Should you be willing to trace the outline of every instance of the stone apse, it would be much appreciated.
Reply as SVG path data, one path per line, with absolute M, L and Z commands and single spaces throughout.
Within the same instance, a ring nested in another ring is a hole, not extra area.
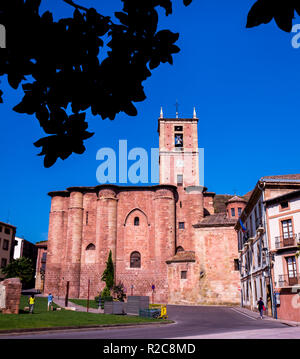
M 221 303 L 239 303 L 240 298 L 239 285 L 239 273 L 234 266 L 234 261 L 238 256 L 237 238 L 234 228 L 236 220 L 228 217 L 227 204 L 228 196 L 218 195 L 199 185 L 199 157 L 197 127 L 198 119 L 194 117 L 190 119 L 166 119 L 161 115 L 158 122 L 159 144 L 160 184 L 153 186 L 121 186 L 106 184 L 93 187 L 71 187 L 61 191 L 50 192 L 51 204 L 48 238 L 47 261 L 45 279 L 45 294 L 50 292 L 57 296 L 65 296 L 67 282 L 69 282 L 69 298 L 87 298 L 88 282 L 91 297 L 98 295 L 105 285 L 101 280 L 110 249 L 115 268 L 115 283 L 123 282 L 127 295 L 148 295 L 157 303 L 189 304 Z M 155 286 L 154 294 L 151 286 Z

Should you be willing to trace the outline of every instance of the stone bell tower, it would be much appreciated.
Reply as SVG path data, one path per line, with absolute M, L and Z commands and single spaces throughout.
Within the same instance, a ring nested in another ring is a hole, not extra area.
M 160 184 L 169 184 L 186 187 L 187 186 L 199 186 L 199 161 L 198 138 L 197 129 L 198 119 L 194 108 L 193 118 L 178 118 L 178 114 L 176 112 L 176 118 L 163 118 L 162 108 L 161 111 L 158 123 L 159 143 L 159 178 Z
M 199 183 L 199 157 L 197 128 L 198 120 L 195 109 L 192 118 L 178 118 L 178 113 L 176 113 L 176 118 L 163 118 L 162 108 L 158 122 L 159 142 L 159 168 L 160 184 L 169 184 L 177 186 L 178 198 L 176 204 L 176 239 L 175 250 L 193 251 L 195 247 L 194 229 L 192 225 L 194 219 L 195 223 L 203 217 L 203 187 Z

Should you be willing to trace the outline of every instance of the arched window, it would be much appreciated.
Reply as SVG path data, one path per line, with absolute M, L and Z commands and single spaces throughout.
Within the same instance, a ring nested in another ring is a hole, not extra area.
M 140 253 L 135 251 L 136 252 L 132 252 L 130 256 L 130 268 L 140 268 L 141 266 L 141 257 Z
M 139 226 L 139 217 L 135 217 L 134 220 L 134 226 Z
M 180 246 L 176 248 L 176 253 L 184 251 L 183 247 Z
M 95 250 L 95 245 L 91 243 L 86 247 L 86 250 Z

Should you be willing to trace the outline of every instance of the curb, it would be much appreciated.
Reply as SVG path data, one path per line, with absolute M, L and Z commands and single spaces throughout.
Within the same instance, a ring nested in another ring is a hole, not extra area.
M 9 334 L 32 333 L 40 332 L 55 331 L 73 330 L 84 329 L 107 329 L 112 328 L 110 329 L 125 327 L 147 326 L 150 325 L 159 325 L 163 324 L 165 325 L 170 324 L 174 324 L 175 322 L 171 320 L 167 320 L 169 321 L 156 322 L 152 323 L 151 322 L 139 323 L 135 323 L 113 324 L 115 325 L 109 324 L 96 325 L 82 326 L 76 326 L 54 327 L 48 327 L 21 329 L 0 330 L 0 338 L 1 336 L 2 335 Z
M 264 316 L 265 319 L 263 320 L 267 320 L 279 323 L 278 322 L 291 327 L 298 327 L 300 326 L 300 322 L 287 321 L 285 320 L 280 319 L 276 319 L 272 317 L 266 316 Z M 250 316 L 253 316 L 254 319 L 254 314 L 256 314 L 256 312 L 250 310 L 246 310 L 246 311 L 241 309 L 241 307 L 234 307 L 235 309 L 241 313 L 246 313 Z

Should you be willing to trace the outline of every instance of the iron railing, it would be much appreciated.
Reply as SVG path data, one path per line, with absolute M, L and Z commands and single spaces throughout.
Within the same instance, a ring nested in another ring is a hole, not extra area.
M 281 249 L 287 247 L 297 247 L 298 241 L 297 243 L 297 238 L 298 238 L 297 234 L 292 233 L 288 235 L 279 236 L 275 237 L 275 248 L 277 249 Z
M 287 274 L 283 275 L 279 275 L 278 278 L 278 283 L 277 281 L 278 287 L 282 288 L 285 287 L 289 287 L 300 284 L 300 275 L 297 273 L 293 275 L 295 276 L 291 276 Z

